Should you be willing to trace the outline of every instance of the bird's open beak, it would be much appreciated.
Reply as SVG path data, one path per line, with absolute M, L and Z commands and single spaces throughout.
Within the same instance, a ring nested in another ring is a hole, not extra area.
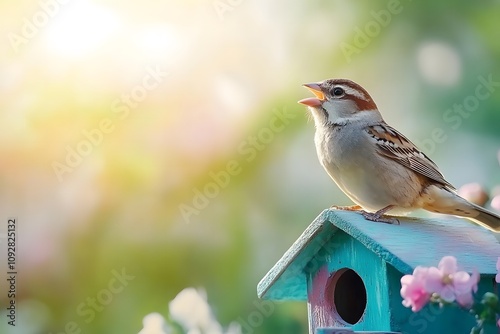
M 298 101 L 298 103 L 303 104 L 307 106 L 313 107 L 320 106 L 325 99 L 325 94 L 321 91 L 321 87 L 316 83 L 308 83 L 310 84 L 306 84 L 302 85 L 304 86 L 310 90 L 316 97 L 317 98 L 308 98 Z

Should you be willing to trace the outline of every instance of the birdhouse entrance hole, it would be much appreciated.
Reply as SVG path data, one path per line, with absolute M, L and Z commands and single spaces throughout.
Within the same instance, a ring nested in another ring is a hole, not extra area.
M 350 325 L 357 323 L 362 317 L 366 307 L 367 299 L 366 289 L 362 279 L 353 269 L 344 268 L 335 272 L 329 279 L 327 286 L 328 295 L 333 303 L 333 309 L 336 314 L 334 315 L 340 320 Z

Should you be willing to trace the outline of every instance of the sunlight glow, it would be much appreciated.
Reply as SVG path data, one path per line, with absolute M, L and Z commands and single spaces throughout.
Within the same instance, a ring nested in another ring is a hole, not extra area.
M 181 39 L 173 27 L 165 24 L 155 24 L 144 27 L 131 36 L 133 41 L 137 47 L 136 51 L 142 54 L 144 58 L 149 58 L 154 61 L 163 61 L 167 59 L 171 61 L 178 58 L 177 57 L 182 50 Z
M 252 107 L 252 94 L 251 89 L 243 84 L 242 80 L 230 75 L 221 74 L 214 78 L 213 88 L 214 90 L 214 95 L 223 106 L 233 113 L 239 115 L 245 115 L 248 110 Z
M 73 3 L 55 17 L 45 32 L 46 36 L 46 46 L 51 53 L 68 58 L 81 58 L 87 56 L 96 50 L 113 36 L 118 30 L 120 26 L 120 21 L 116 15 L 111 11 L 86 0 L 80 0 Z

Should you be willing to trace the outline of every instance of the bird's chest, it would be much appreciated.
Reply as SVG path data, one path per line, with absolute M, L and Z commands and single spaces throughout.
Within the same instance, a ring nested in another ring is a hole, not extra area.
M 319 131 L 316 133 L 315 140 L 316 147 L 319 159 L 324 167 L 334 179 L 341 174 L 347 174 L 356 173 L 360 170 L 370 169 L 367 162 L 371 154 L 373 154 L 373 150 L 369 150 L 370 146 L 363 131 L 355 131 L 340 127 L 334 127 L 329 132 Z
M 365 204 L 373 201 L 372 197 L 375 189 L 383 186 L 384 179 L 380 173 L 380 166 L 377 166 L 377 159 L 374 159 L 375 152 L 367 136 L 362 131 L 348 132 L 351 130 L 345 129 L 335 129 L 325 134 L 320 133 L 315 137 L 317 152 L 321 163 L 329 175 L 342 190 L 357 203 Z
M 408 169 L 384 157 L 380 156 L 374 143 L 363 129 L 334 129 L 326 133 L 317 132 L 315 139 L 317 152 L 322 165 L 333 180 L 353 201 L 369 210 L 377 210 L 388 205 L 409 206 L 418 193 L 419 189 L 401 187 L 400 180 L 407 180 L 411 184 L 416 183 L 408 179 L 415 176 Z

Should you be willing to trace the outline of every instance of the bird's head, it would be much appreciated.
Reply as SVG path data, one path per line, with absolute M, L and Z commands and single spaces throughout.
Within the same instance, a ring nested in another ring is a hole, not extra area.
M 376 105 L 366 90 L 356 83 L 350 80 L 344 79 L 329 79 L 321 82 L 304 84 L 315 96 L 310 98 L 303 99 L 298 102 L 309 107 L 315 121 L 316 125 L 323 124 L 335 124 L 353 120 L 359 118 L 362 111 L 362 114 L 373 112 L 374 116 L 379 115 Z

